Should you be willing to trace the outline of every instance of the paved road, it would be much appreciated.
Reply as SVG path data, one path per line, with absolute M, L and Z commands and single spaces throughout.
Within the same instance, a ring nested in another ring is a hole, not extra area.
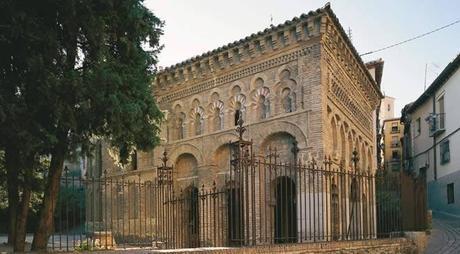
M 428 241 L 428 245 L 426 250 L 426 254 L 442 254 L 446 253 L 459 254 L 460 252 L 460 217 L 449 216 L 444 214 L 433 212 L 433 228 L 429 237 Z
M 85 235 L 60 235 L 56 234 L 50 238 L 48 243 L 48 247 L 57 251 L 64 251 L 73 250 L 73 247 L 78 245 L 80 241 L 85 239 Z M 4 252 L 8 252 L 8 253 L 12 252 L 12 246 L 6 246 L 7 240 L 7 235 L 0 235 L 0 254 Z M 33 238 L 33 234 L 26 234 L 26 250 L 30 250 L 30 248 Z

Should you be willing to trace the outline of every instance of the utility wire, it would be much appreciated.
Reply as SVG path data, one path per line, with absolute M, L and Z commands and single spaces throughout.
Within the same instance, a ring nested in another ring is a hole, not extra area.
M 426 36 L 456 24 L 459 23 L 460 23 L 460 19 L 453 22 L 438 28 L 428 32 L 416 36 L 400 42 L 375 50 L 365 53 L 359 55 L 361 56 L 367 55 L 371 54 L 385 50 L 390 48 L 395 47 L 400 45 Z

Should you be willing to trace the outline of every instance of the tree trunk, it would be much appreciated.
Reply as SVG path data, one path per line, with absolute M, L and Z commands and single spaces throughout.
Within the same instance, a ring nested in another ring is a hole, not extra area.
M 58 146 L 51 155 L 51 162 L 50 167 L 48 173 L 48 177 L 45 190 L 44 197 L 40 213 L 39 223 L 37 228 L 34 234 L 32 245 L 32 251 L 46 251 L 47 247 L 48 238 L 52 231 L 53 227 L 53 217 L 57 199 L 60 187 L 60 179 L 63 167 L 66 150 L 66 146 Z
M 29 208 L 30 199 L 31 195 L 31 190 L 29 185 L 25 184 L 24 187 L 22 196 L 22 200 L 20 206 L 17 216 L 16 225 L 16 233 L 14 247 L 14 252 L 24 252 L 25 250 L 26 227 Z
M 9 216 L 8 223 L 8 244 L 12 246 L 15 242 L 16 231 L 16 218 L 19 200 L 18 185 L 18 177 L 19 173 L 18 160 L 19 155 L 17 150 L 13 148 L 9 147 L 5 149 L 5 163 L 7 174 L 8 203 L 8 212 Z

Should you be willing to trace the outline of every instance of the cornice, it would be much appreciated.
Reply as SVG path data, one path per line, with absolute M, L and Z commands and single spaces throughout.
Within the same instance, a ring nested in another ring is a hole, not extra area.
M 264 55 L 271 53 L 304 41 L 308 41 L 312 38 L 317 37 L 321 32 L 321 17 L 325 15 L 326 10 L 331 9 L 328 3 L 324 7 L 299 16 L 285 22 L 277 26 L 272 26 L 264 30 L 246 37 L 242 39 L 218 48 L 161 70 L 156 75 L 154 83 L 155 95 L 160 96 L 173 86 L 185 83 L 189 86 L 197 80 L 209 78 L 229 70 L 234 69 Z
M 347 75 L 352 75 L 348 78 L 351 78 L 353 84 L 357 86 L 359 93 L 363 93 L 363 96 L 365 96 L 374 109 L 379 103 L 381 98 L 382 98 L 380 90 L 364 64 L 361 66 L 362 61 L 360 57 L 356 57 L 345 43 L 345 41 L 335 27 L 329 26 L 323 38 L 323 48 L 330 58 L 334 59 L 339 63 L 339 67 L 343 69 Z
M 338 19 L 331 9 L 328 3 L 324 7 L 287 21 L 280 25 L 271 27 L 224 46 L 166 68 L 157 74 L 154 83 L 154 94 L 160 104 L 168 102 L 191 94 L 200 92 L 238 79 L 298 58 L 307 52 L 303 49 L 266 60 L 270 56 L 277 55 L 284 51 L 307 44 L 317 38 L 323 38 L 321 44 L 325 45 L 331 39 L 336 39 L 348 64 L 347 68 L 352 67 L 351 73 L 355 74 L 362 91 L 365 91 L 367 97 L 373 104 L 377 104 L 382 95 L 376 83 L 371 76 L 359 55 L 340 24 Z
M 375 95 L 380 99 L 384 97 L 380 90 L 377 83 L 372 77 L 362 59 L 343 28 L 339 21 L 337 17 L 330 7 L 330 5 L 324 6 L 324 11 L 331 20 L 332 22 L 332 26 L 327 26 L 327 31 L 331 31 L 330 27 L 334 27 L 335 29 L 331 30 L 336 32 L 336 34 L 340 35 L 340 42 L 343 42 L 351 55 L 350 59 L 355 59 L 358 66 L 361 71 L 361 74 L 363 74 L 374 89 Z
M 157 100 L 160 105 L 185 97 L 189 95 L 199 93 L 214 88 L 223 84 L 229 83 L 254 74 L 297 60 L 300 57 L 308 55 L 315 47 L 319 47 L 319 44 L 315 44 L 310 46 L 294 50 L 289 51 L 284 54 L 250 65 L 222 75 L 213 77 L 194 84 L 193 86 L 188 86 L 176 91 L 169 92 L 162 96 L 161 95 L 157 96 Z

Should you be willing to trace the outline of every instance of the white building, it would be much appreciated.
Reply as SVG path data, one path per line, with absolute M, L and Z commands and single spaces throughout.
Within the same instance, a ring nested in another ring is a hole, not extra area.
M 395 116 L 394 110 L 394 106 L 395 98 L 388 96 L 386 96 L 381 100 L 379 116 L 380 122 L 380 126 L 384 127 L 383 126 L 383 122 L 384 120 L 393 119 Z
M 416 176 L 426 177 L 427 185 L 428 207 L 433 210 L 460 215 L 460 111 L 458 107 L 458 101 L 460 97 L 460 55 L 458 55 L 442 72 L 421 96 L 403 109 L 403 117 L 405 126 L 404 149 L 405 169 L 411 172 Z

